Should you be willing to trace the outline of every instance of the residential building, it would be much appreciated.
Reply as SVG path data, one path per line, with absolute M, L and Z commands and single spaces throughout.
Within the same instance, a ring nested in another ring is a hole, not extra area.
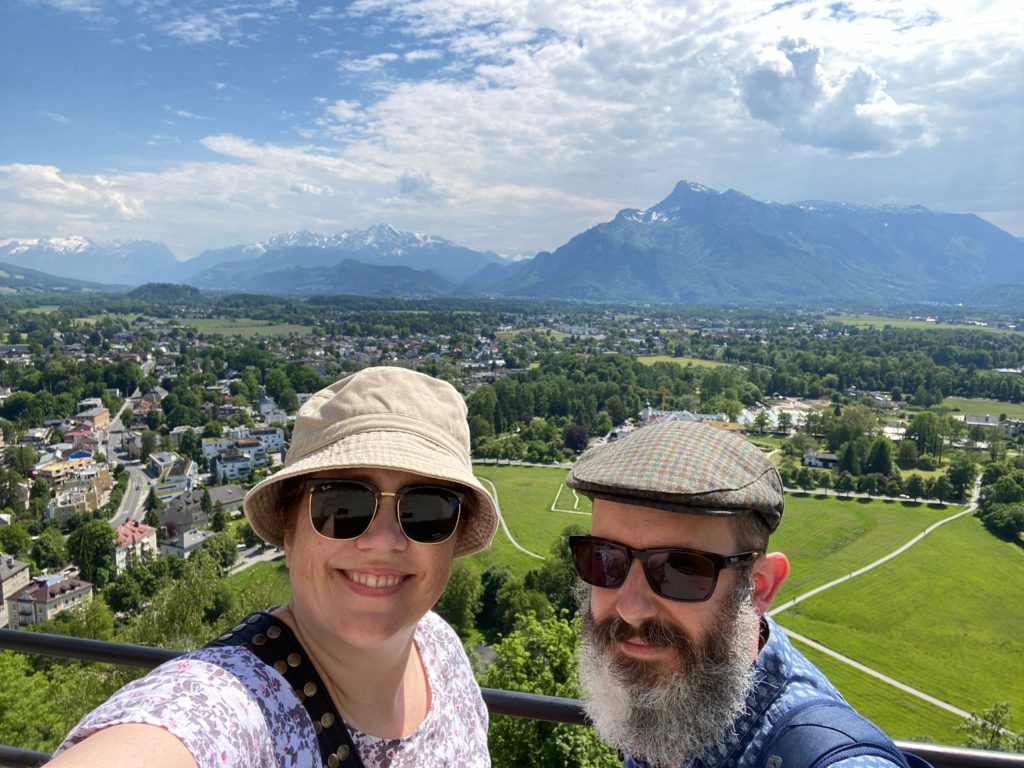
M 231 448 L 235 440 L 230 437 L 202 437 L 201 444 L 203 456 L 210 460 L 219 454 Z
M 169 539 L 159 546 L 162 555 L 180 557 L 186 559 L 197 549 L 201 547 L 214 533 L 208 530 L 189 530 Z
M 76 418 L 88 424 L 93 431 L 98 431 L 106 429 L 110 422 L 110 414 L 107 408 L 102 407 L 92 408 L 76 415 Z
M 208 489 L 214 511 L 219 503 L 224 511 L 230 514 L 237 512 L 241 509 L 245 494 L 245 490 L 240 485 L 234 484 L 213 486 Z
M 116 570 L 118 574 L 122 573 L 127 567 L 129 560 L 133 556 L 141 560 L 145 551 L 154 556 L 158 555 L 157 533 L 156 529 L 148 525 L 132 520 L 116 529 L 118 540 L 118 545 L 115 551 L 115 558 Z
M 819 452 L 813 450 L 809 450 L 804 453 L 803 462 L 803 466 L 831 469 L 835 469 L 839 464 L 839 458 L 835 453 Z
M 32 580 L 30 584 L 12 595 L 9 604 L 9 627 L 14 628 L 21 628 L 45 623 L 66 610 L 84 606 L 91 602 L 93 595 L 92 584 L 72 575 L 62 573 L 48 576 L 39 576 Z
M 29 584 L 30 576 L 30 569 L 28 564 L 20 561 L 9 555 L 0 553 L 0 628 L 8 627 L 9 623 L 8 607 L 11 597 L 17 592 Z
M 166 530 L 169 537 L 179 536 L 182 532 L 191 530 L 195 528 L 208 525 L 210 516 L 202 509 L 202 501 L 203 493 L 201 489 L 195 489 L 179 495 L 163 506 L 157 513 L 162 527 Z
M 283 430 L 277 427 L 268 427 L 266 428 L 255 429 L 250 432 L 252 437 L 258 439 L 267 453 L 279 452 L 283 450 L 284 446 L 284 439 L 285 435 Z
M 160 500 L 165 502 L 177 496 L 194 489 L 198 476 L 198 467 L 194 461 L 179 457 L 163 474 L 160 480 L 154 487 L 154 493 Z
M 228 480 L 237 480 L 251 477 L 255 465 L 251 458 L 237 452 L 227 452 L 215 457 L 211 462 L 211 472 L 218 483 Z

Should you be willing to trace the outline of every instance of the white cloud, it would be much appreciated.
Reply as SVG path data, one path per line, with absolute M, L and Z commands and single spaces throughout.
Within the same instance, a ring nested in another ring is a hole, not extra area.
M 222 39 L 221 24 L 204 14 L 192 14 L 186 17 L 170 20 L 163 25 L 163 31 L 171 37 L 186 43 L 198 45 Z
M 743 99 L 752 116 L 778 127 L 786 141 L 861 155 L 891 155 L 914 146 L 932 146 L 937 140 L 921 105 L 897 104 L 885 90 L 885 83 L 878 75 L 861 65 L 847 72 L 828 73 L 823 65 L 821 50 L 804 40 L 784 39 L 776 47 L 760 51 L 756 63 L 742 81 Z
M 59 173 L 3 177 L 0 200 L 27 200 L 58 191 L 77 202 L 0 215 L 0 231 L 28 236 L 49 234 L 39 210 L 64 223 L 76 217 L 88 227 L 116 229 L 115 236 L 139 236 L 138 226 L 185 257 L 207 247 L 249 241 L 302 227 L 326 232 L 385 220 L 402 228 L 439 234 L 470 246 L 512 252 L 550 249 L 623 207 L 647 207 L 666 195 L 680 178 L 780 201 L 820 198 L 872 203 L 920 203 L 934 209 L 992 211 L 1024 228 L 1020 126 L 1024 121 L 1024 32 L 1007 2 L 850 0 L 842 5 L 814 0 L 771 8 L 758 0 L 606 3 L 488 0 L 358 0 L 342 11 L 326 4 L 305 17 L 326 31 L 302 48 L 303 54 L 341 60 L 336 79 L 316 84 L 320 96 L 307 113 L 289 103 L 287 113 L 302 115 L 295 146 L 282 139 L 254 141 L 242 122 L 202 141 L 214 161 L 180 163 L 156 172 L 111 174 L 112 188 L 104 188 L 90 177 Z M 183 44 L 249 39 L 293 11 L 263 7 L 255 14 L 233 7 L 201 13 L 155 4 Z M 428 79 L 404 80 L 408 62 L 437 60 Z M 135 218 L 119 211 L 110 189 L 137 201 Z M 238 89 L 230 75 L 217 74 L 216 90 Z M 338 41 L 361 32 L 359 49 L 348 49 Z M 285 105 L 271 105 L 266 114 L 278 116 Z
M 348 59 L 341 62 L 340 66 L 345 70 L 352 72 L 362 73 L 376 71 L 383 68 L 388 64 L 398 60 L 398 55 L 390 52 L 386 52 L 357 59 Z
M 39 111 L 39 114 L 55 122 L 62 124 L 68 124 L 71 122 L 69 118 L 62 114 L 45 111 Z
M 428 50 L 418 49 L 403 53 L 404 60 L 411 63 L 422 61 L 436 60 L 441 59 L 443 55 L 441 51 L 437 50 Z

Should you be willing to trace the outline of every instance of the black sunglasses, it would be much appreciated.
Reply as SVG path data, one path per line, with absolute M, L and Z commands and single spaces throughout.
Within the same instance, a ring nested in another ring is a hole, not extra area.
M 367 531 L 375 517 L 380 496 L 395 496 L 399 526 L 406 537 L 413 542 L 435 544 L 446 542 L 456 530 L 466 494 L 448 487 L 425 485 L 407 486 L 394 493 L 381 491 L 376 486 L 362 481 L 343 479 L 310 479 L 306 484 L 309 502 L 309 515 L 314 530 L 324 538 L 339 540 L 355 539 Z
M 752 551 L 726 556 L 687 549 L 671 548 L 638 550 L 614 541 L 592 536 L 571 536 L 569 540 L 574 566 L 581 579 L 592 586 L 614 589 L 621 587 L 625 581 L 634 559 L 638 559 L 643 565 L 645 576 L 652 590 L 657 594 L 668 599 L 685 602 L 700 602 L 709 599 L 714 592 L 719 573 L 723 569 L 752 562 L 761 552 Z

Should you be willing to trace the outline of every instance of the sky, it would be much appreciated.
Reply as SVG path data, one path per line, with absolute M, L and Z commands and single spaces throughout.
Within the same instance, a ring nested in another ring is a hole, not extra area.
M 80 236 L 103 242 L 130 238 L 163 241 L 178 258 L 304 229 L 325 234 L 382 223 L 510 256 L 553 249 L 624 208 L 649 208 L 684 180 L 782 203 L 812 200 L 923 206 L 933 210 L 976 214 L 1017 236 L 1024 236 L 1024 28 L 1018 0 L 850 0 L 846 2 L 730 0 L 359 0 L 331 3 L 296 0 L 4 0 L 0 16 L 0 239 Z

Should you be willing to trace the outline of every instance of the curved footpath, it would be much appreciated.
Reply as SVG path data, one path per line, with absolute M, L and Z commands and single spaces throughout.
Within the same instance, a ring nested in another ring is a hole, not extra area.
M 936 529 L 976 510 L 980 492 L 980 477 L 974 485 L 969 505 L 966 509 L 931 525 L 922 532 L 891 553 L 868 565 L 851 573 L 796 597 L 768 612 L 768 616 L 775 616 L 802 601 L 863 574 L 881 565 L 908 550 Z M 783 627 L 783 631 L 791 638 L 909 694 L 966 719 L 971 717 L 970 713 L 947 703 L 880 673 L 850 658 L 836 652 L 811 639 Z

